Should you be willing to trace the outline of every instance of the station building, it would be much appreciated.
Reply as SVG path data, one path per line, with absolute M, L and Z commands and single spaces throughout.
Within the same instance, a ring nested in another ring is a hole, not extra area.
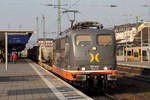
M 126 60 L 124 59 L 131 60 L 135 60 L 135 57 L 133 56 L 137 55 L 138 56 L 136 60 L 140 61 L 144 59 L 141 58 L 145 58 L 143 56 L 148 56 L 147 57 L 146 60 L 149 60 L 150 58 L 148 57 L 150 53 L 149 52 L 150 36 L 150 23 L 149 21 L 145 21 L 141 23 L 126 24 L 117 26 L 114 27 L 115 35 L 116 33 L 117 47 L 117 60 L 122 61 Z M 137 52 L 138 54 L 134 53 Z M 146 54 L 144 55 L 142 54 Z M 142 57 L 141 55 L 142 55 L 143 55 Z M 136 50 L 137 49 L 139 50 Z

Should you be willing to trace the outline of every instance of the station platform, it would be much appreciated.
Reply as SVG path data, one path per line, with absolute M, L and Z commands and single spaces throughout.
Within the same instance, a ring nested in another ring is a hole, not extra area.
M 25 59 L 20 62 L 20 61 L 15 64 L 11 63 L 8 64 L 8 70 L 6 73 L 4 64 L 0 64 L 0 100 L 92 100 L 92 99 L 81 92 L 62 80 L 55 76 L 50 72 L 44 69 L 35 63 L 28 59 Z
M 150 69 L 150 62 L 146 61 L 141 62 L 139 61 L 126 61 L 128 62 L 124 61 L 118 61 L 117 64 L 118 65 L 128 66 L 135 67 L 143 68 Z

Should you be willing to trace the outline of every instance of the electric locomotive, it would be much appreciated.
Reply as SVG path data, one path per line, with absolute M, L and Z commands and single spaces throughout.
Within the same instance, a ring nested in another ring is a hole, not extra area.
M 102 88 L 104 89 L 109 87 L 110 86 L 114 85 L 117 79 L 116 77 L 117 73 L 116 67 L 115 44 L 115 34 L 112 30 L 104 29 L 103 30 L 102 25 L 97 22 L 82 22 L 77 24 L 76 24 L 71 28 L 62 33 L 58 38 L 54 40 L 53 55 L 53 61 L 52 72 L 56 73 L 57 74 L 63 78 L 73 83 L 78 83 L 81 85 L 83 85 L 88 88 L 94 87 L 95 88 Z

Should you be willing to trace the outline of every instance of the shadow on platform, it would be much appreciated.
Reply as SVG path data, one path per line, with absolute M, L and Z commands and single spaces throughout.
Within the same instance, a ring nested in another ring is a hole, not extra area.
M 13 90 L 9 90 L 8 92 L 8 96 L 18 95 L 22 95 L 35 94 L 39 94 L 48 93 L 52 93 L 52 91 L 48 88 L 37 88 L 33 89 L 25 89 Z
M 29 75 L 27 76 L 0 76 L 0 82 L 10 82 L 23 81 L 35 81 L 39 79 L 41 77 L 38 75 Z M 42 75 L 45 77 L 50 77 L 47 75 Z

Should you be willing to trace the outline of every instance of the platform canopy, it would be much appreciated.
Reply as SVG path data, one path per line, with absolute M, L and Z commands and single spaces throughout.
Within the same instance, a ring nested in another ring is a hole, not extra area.
M 35 31 L 33 30 L 0 30 L 0 48 L 4 48 L 5 46 L 5 33 L 9 34 L 8 35 L 8 47 L 10 51 L 13 47 L 14 48 L 18 50 L 20 50 L 24 49 L 25 46 L 28 41 L 33 33 L 35 33 Z

